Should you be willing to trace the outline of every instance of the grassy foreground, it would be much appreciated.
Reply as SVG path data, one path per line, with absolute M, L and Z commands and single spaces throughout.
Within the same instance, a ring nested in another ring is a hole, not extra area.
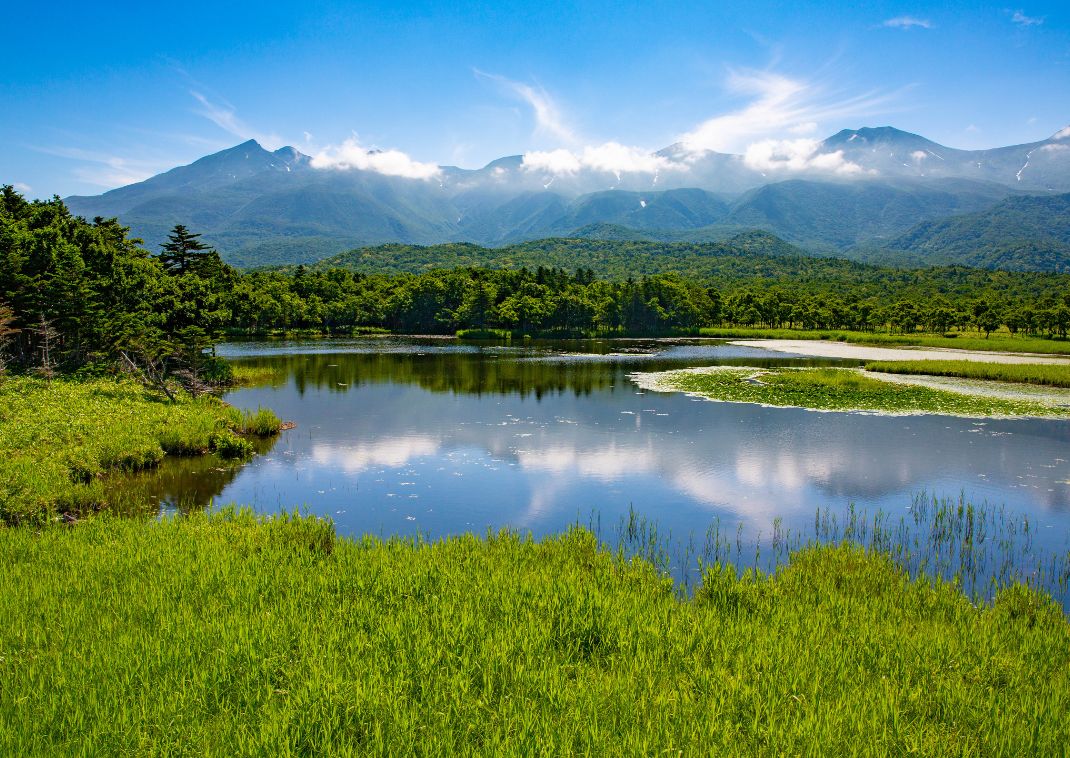
M 838 341 L 871 346 L 914 346 L 1000 352 L 1015 352 L 1049 354 L 1070 354 L 1070 341 L 1011 334 L 1005 331 L 992 333 L 988 338 L 982 333 L 959 333 L 952 337 L 936 334 L 894 334 L 833 330 L 777 329 L 708 327 L 699 330 L 702 336 L 731 339 L 805 339 Z
M 109 504 L 106 474 L 155 467 L 166 455 L 196 455 L 212 452 L 228 457 L 248 456 L 253 445 L 241 435 L 267 436 L 279 432 L 280 423 L 273 413 L 264 409 L 244 413 L 211 396 L 192 398 L 183 394 L 175 404 L 160 398 L 133 381 L 107 379 L 46 381 L 27 377 L 13 377 L 0 382 L 0 522 L 43 521 L 60 512 L 80 514 Z
M 73 528 L 0 529 L 0 563 L 6 570 L 0 612 L 0 754 L 242 755 L 247 754 L 655 754 L 680 751 L 707 754 L 1059 754 L 1070 741 L 1070 623 L 1051 599 L 1020 586 L 1001 591 L 991 607 L 975 607 L 950 584 L 910 580 L 889 560 L 848 546 L 804 549 L 774 575 L 737 578 L 732 568 L 709 567 L 694 598 L 683 598 L 651 564 L 605 552 L 586 530 L 539 542 L 507 534 L 426 542 L 335 539 L 330 523 L 293 516 L 268 520 L 234 511 L 153 522 L 99 517 Z
M 1032 384 L 1055 387 L 1070 387 L 1070 364 L 1063 365 L 1047 364 L 1014 364 L 984 363 L 973 361 L 962 361 L 920 360 L 922 361 L 872 361 L 865 364 L 865 370 L 889 373 L 954 377 L 963 378 Z
M 969 395 L 925 387 L 896 384 L 869 377 L 855 370 L 847 369 L 712 367 L 705 369 L 634 375 L 643 387 L 656 390 L 692 392 L 715 400 L 836 411 L 866 411 L 896 413 L 924 413 L 984 417 L 1013 416 L 1070 417 L 1070 409 L 1028 400 L 1017 400 Z

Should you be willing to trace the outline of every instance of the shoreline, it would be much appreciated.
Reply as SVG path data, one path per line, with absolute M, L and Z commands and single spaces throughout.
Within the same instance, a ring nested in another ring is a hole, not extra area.
M 874 347 L 842 342 L 815 340 L 762 339 L 758 340 L 729 340 L 728 345 L 756 348 L 806 357 L 836 358 L 881 361 L 910 360 L 958 360 L 993 363 L 1070 365 L 1070 358 L 1053 354 L 998 352 L 990 352 L 952 348 L 913 346 L 893 347 Z

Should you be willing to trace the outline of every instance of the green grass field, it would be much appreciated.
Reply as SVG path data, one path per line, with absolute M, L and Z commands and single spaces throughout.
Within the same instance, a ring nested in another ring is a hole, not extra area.
M 653 389 L 696 393 L 715 400 L 836 411 L 872 411 L 896 413 L 924 413 L 984 417 L 1015 416 L 1070 417 L 1070 409 L 1028 400 L 1013 400 L 964 394 L 925 387 L 896 384 L 869 377 L 855 370 L 845 369 L 717 367 L 700 371 L 680 371 L 638 376 L 641 385 Z
M 0 382 L 0 522 L 42 521 L 60 512 L 78 514 L 110 505 L 107 475 L 156 466 L 165 455 L 196 455 L 214 452 L 226 457 L 244 457 L 251 453 L 252 444 L 241 435 L 269 436 L 278 432 L 280 422 L 271 411 L 242 412 L 209 395 L 194 399 L 183 394 L 175 404 L 158 397 L 133 381 L 108 379 L 78 380 L 64 379 L 51 382 L 27 377 L 12 377 Z
M 865 364 L 865 370 L 889 373 L 956 377 L 961 378 L 1032 384 L 1055 387 L 1070 387 L 1070 364 L 1063 365 L 1045 364 L 1012 364 L 984 363 L 972 361 L 947 361 L 925 360 L 923 361 L 873 361 Z
M 910 580 L 886 558 L 846 546 L 804 549 L 774 575 L 737 577 L 732 568 L 709 567 L 694 597 L 683 597 L 650 563 L 608 553 L 583 529 L 539 542 L 507 534 L 426 542 L 335 539 L 330 523 L 293 516 L 265 521 L 234 511 L 157 522 L 99 516 L 74 527 L 0 529 L 0 559 L 5 579 L 0 612 L 0 754 L 188 755 L 825 754 L 1057 755 L 1070 741 L 1070 622 L 1050 599 L 1018 585 L 1000 593 L 991 607 L 973 605 L 952 584 Z
M 700 329 L 701 336 L 731 339 L 806 339 L 840 341 L 856 344 L 876 346 L 913 346 L 951 348 L 967 350 L 1059 354 L 1070 354 L 1070 340 L 1013 335 L 1005 331 L 992 333 L 987 339 L 982 333 L 961 333 L 949 338 L 939 334 L 893 334 L 831 330 L 774 329 L 709 327 Z

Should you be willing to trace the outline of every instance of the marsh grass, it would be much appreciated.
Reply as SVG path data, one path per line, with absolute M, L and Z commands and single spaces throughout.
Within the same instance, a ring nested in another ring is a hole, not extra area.
M 261 363 L 239 362 L 230 362 L 233 386 L 243 387 L 262 386 L 268 385 L 276 386 L 285 382 L 286 374 L 275 366 Z
M 912 346 L 950 348 L 966 350 L 1047 354 L 1070 354 L 1070 341 L 1064 339 L 1017 335 L 1005 331 L 993 333 L 986 338 L 983 333 L 975 332 L 948 333 L 952 336 L 930 333 L 896 334 L 834 330 L 773 329 L 750 328 L 709 327 L 700 329 L 701 336 L 730 339 L 805 339 L 838 341 L 870 346 Z
M 336 538 L 329 522 L 294 516 L 263 518 L 232 510 L 156 522 L 98 516 L 74 528 L 0 529 L 0 562 L 6 569 L 0 611 L 0 754 L 276 755 L 325 754 L 814 754 L 1055 755 L 1070 742 L 1070 623 L 1050 599 L 1020 584 L 999 591 L 991 605 L 975 605 L 951 582 L 912 579 L 889 556 L 851 544 L 800 548 L 771 573 L 739 572 L 722 557 L 707 564 L 693 594 L 682 593 L 651 561 L 606 549 L 587 529 L 540 541 L 504 533 L 426 541 Z
M 154 467 L 167 455 L 198 455 L 216 451 L 225 457 L 244 457 L 252 451 L 251 443 L 240 435 L 269 435 L 278 431 L 278 419 L 268 410 L 244 414 L 213 396 L 181 397 L 174 403 L 160 399 L 135 382 L 106 379 L 44 381 L 27 377 L 13 377 L 0 384 L 0 522 L 41 521 L 59 514 L 77 515 L 110 505 L 108 475 Z
M 702 581 L 704 566 L 731 565 L 740 571 L 773 572 L 790 561 L 792 554 L 815 546 L 848 545 L 889 558 L 911 577 L 937 579 L 951 583 L 977 605 L 991 602 L 1004 589 L 1020 584 L 1056 599 L 1065 610 L 1070 611 L 1070 533 L 1058 538 L 1037 539 L 1037 526 L 1027 516 L 1009 511 L 1005 505 L 975 504 L 964 499 L 932 496 L 919 492 L 904 512 L 868 511 L 852 505 L 843 512 L 827 508 L 816 510 L 812 527 L 789 529 L 778 517 L 767 530 L 749 531 L 738 523 L 733 530 L 716 519 L 700 538 L 690 533 L 685 540 L 659 530 L 657 524 L 632 510 L 620 520 L 612 539 L 603 539 L 601 527 L 590 520 L 585 527 L 595 533 L 606 548 L 616 551 L 621 559 L 639 558 L 655 565 L 662 574 L 673 577 L 685 594 Z
M 923 360 L 921 361 L 873 361 L 865 364 L 865 370 L 887 373 L 956 377 L 960 378 L 1031 384 L 1066 388 L 1070 387 L 1070 364 L 1011 364 L 964 361 Z
M 713 367 L 708 369 L 675 371 L 649 375 L 638 374 L 633 377 L 644 386 L 654 389 L 690 392 L 715 400 L 833 411 L 858 411 L 912 414 L 927 413 L 973 417 L 1070 417 L 1070 409 L 1033 400 L 1020 400 L 983 396 L 890 382 L 867 376 L 854 369 L 826 368 L 769 368 L 760 370 L 744 367 Z

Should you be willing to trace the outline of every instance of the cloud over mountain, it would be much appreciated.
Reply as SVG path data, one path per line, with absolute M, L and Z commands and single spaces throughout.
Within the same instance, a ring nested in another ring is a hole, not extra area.
M 355 136 L 344 141 L 341 145 L 328 147 L 318 152 L 311 160 L 311 167 L 318 169 L 353 169 L 376 172 L 383 175 L 425 180 L 433 179 L 441 175 L 441 169 L 435 164 L 416 161 L 404 152 L 394 149 L 381 150 L 365 148 Z

